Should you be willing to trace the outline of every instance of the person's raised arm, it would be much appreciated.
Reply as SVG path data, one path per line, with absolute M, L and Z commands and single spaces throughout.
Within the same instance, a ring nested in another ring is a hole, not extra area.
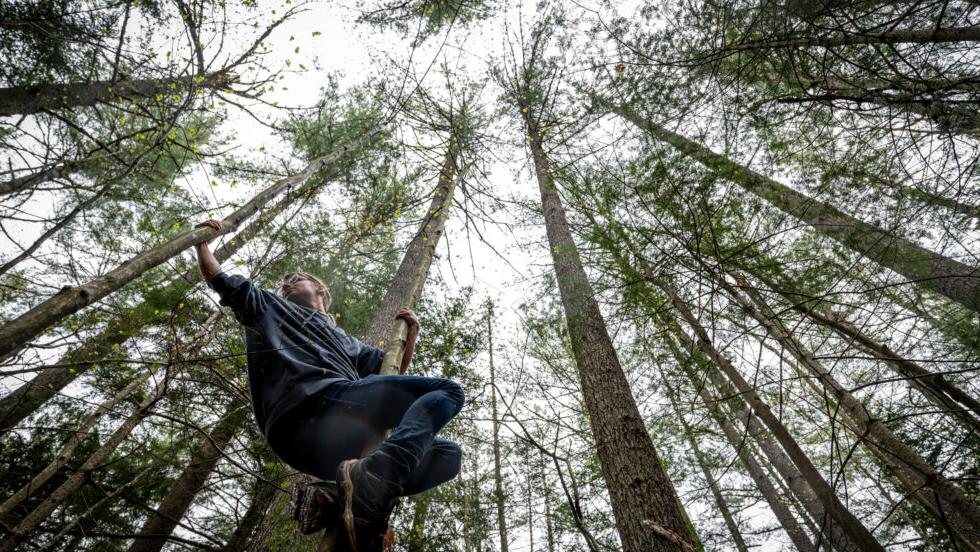
M 208 244 L 210 240 L 195 245 L 195 249 L 200 269 L 205 281 L 210 282 L 221 271 L 220 264 L 211 251 Z M 222 227 L 222 223 L 217 220 L 211 219 L 196 225 L 195 228 L 202 227 L 210 227 L 220 231 Z
M 405 349 L 401 365 L 399 368 L 399 374 L 405 374 L 411 361 L 420 327 L 418 320 L 414 312 L 407 308 L 402 307 L 396 315 L 396 319 L 403 319 L 406 323 L 408 327 L 408 333 L 406 341 Z

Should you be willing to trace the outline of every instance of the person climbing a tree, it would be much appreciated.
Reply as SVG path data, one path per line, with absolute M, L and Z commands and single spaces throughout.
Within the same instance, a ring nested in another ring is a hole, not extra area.
M 245 329 L 249 386 L 256 420 L 273 451 L 291 467 L 330 483 L 312 485 L 294 491 L 294 513 L 303 534 L 336 527 L 355 550 L 380 550 L 388 528 L 388 519 L 399 497 L 423 492 L 458 476 L 461 464 L 461 449 L 455 443 L 435 436 L 463 408 L 464 393 L 459 384 L 447 379 L 404 375 L 412 355 L 420 324 L 412 311 L 403 307 L 396 315 L 409 325 L 408 337 L 399 375 L 378 375 L 385 351 L 363 343 L 343 332 L 326 312 L 332 300 L 328 289 L 318 278 L 298 271 L 284 276 L 279 295 L 261 290 L 244 276 L 224 274 L 206 242 L 195 246 L 201 272 L 211 288 L 219 294 L 221 304 L 230 307 Z M 359 458 L 373 435 L 395 428 L 380 445 L 363 458 Z M 221 221 L 209 220 L 198 225 L 221 229 Z

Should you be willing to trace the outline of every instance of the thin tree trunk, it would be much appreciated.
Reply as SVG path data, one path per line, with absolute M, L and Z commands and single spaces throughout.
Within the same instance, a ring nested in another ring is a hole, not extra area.
M 527 525 L 529 544 L 529 552 L 533 552 L 534 550 L 533 511 L 531 498 L 533 493 L 530 470 L 530 466 L 527 466 L 528 470 L 526 480 L 527 484 L 526 493 Z
M 919 501 L 927 511 L 944 513 L 936 522 L 942 527 L 949 527 L 960 545 L 970 550 L 980 551 L 980 508 L 956 485 L 947 479 L 916 452 L 898 438 L 878 419 L 872 416 L 865 406 L 834 378 L 830 373 L 775 315 L 758 293 L 747 287 L 748 300 L 719 275 L 714 279 L 743 310 L 758 322 L 816 378 L 820 380 L 825 390 L 836 399 L 853 425 L 850 429 L 905 482 L 905 491 Z
M 551 517 L 552 516 L 551 507 L 551 489 L 547 481 L 544 467 L 546 461 L 542 450 L 539 455 L 541 483 L 543 491 L 543 499 L 545 507 L 544 517 L 545 516 L 546 533 L 548 548 L 548 552 L 555 552 L 555 538 L 553 524 Z
M 919 43 L 980 42 L 980 26 L 967 27 L 913 30 L 915 29 L 896 30 L 880 33 L 862 33 L 858 32 L 819 37 L 789 38 L 745 43 L 725 46 L 719 53 L 725 55 L 741 51 L 816 47 L 831 48 L 854 45 Z
M 206 435 L 192 455 L 189 462 L 156 509 L 152 511 L 129 548 L 129 552 L 158 552 L 167 542 L 169 537 L 185 514 L 215 468 L 235 434 L 240 430 L 248 409 L 237 403 L 230 406 L 216 424 L 210 434 Z
M 496 505 L 498 528 L 500 543 L 499 552 L 508 552 L 508 540 L 501 462 L 501 449 L 499 435 L 499 423 L 497 405 L 497 389 L 493 356 L 493 304 L 488 302 L 487 326 L 491 396 L 492 441 L 494 464 L 494 477 L 495 487 L 494 498 Z
M 377 344 L 386 351 L 380 371 L 384 375 L 398 374 L 407 342 L 408 328 L 404 320 L 393 319 L 400 307 L 414 308 L 420 298 L 438 244 L 445 230 L 445 224 L 452 203 L 457 181 L 462 175 L 459 165 L 461 146 L 456 129 L 451 133 L 433 197 L 416 233 L 408 246 L 400 264 L 363 340 L 367 344 Z M 327 552 L 334 549 L 338 532 L 325 532 L 317 547 L 318 552 Z M 383 441 L 384 435 L 376 435 L 373 441 L 369 439 L 363 452 L 367 455 Z M 293 485 L 309 483 L 305 475 L 293 481 Z
M 629 121 L 655 138 L 667 142 L 684 154 L 702 163 L 709 169 L 741 186 L 746 190 L 771 203 L 782 211 L 807 223 L 820 233 L 837 241 L 860 253 L 883 267 L 890 269 L 924 287 L 941 294 L 975 312 L 980 312 L 980 270 L 921 247 L 906 239 L 892 234 L 876 226 L 859 220 L 828 204 L 818 201 L 712 151 L 643 117 L 626 105 L 615 105 L 593 94 L 593 100 Z
M 105 274 L 79 286 L 65 286 L 61 291 L 0 328 L 0 358 L 4 358 L 11 353 L 21 348 L 56 322 L 112 293 L 149 270 L 180 254 L 192 246 L 235 230 L 247 218 L 254 214 L 277 196 L 294 186 L 301 184 L 320 169 L 360 146 L 381 130 L 377 127 L 352 141 L 309 163 L 300 173 L 280 180 L 255 196 L 223 220 L 221 230 L 205 227 L 192 229 L 168 241 L 144 251 Z
M 526 95 L 517 101 L 523 113 L 538 182 L 550 249 L 585 402 L 623 548 L 626 552 L 692 550 L 693 544 L 676 493 L 641 417 L 579 256 L 552 174 L 550 162 L 544 150 L 539 129 L 529 113 L 530 109 Z
M 0 88 L 0 116 L 23 115 L 89 106 L 112 101 L 132 101 L 149 98 L 153 99 L 159 95 L 171 96 L 175 91 L 191 90 L 197 88 L 222 89 L 235 82 L 236 77 L 230 72 L 223 71 L 202 76 L 194 75 L 164 79 L 148 79 L 121 81 L 99 81 L 88 83 L 56 84 Z
M 679 406 L 673 389 L 664 380 L 664 385 L 675 415 L 681 424 L 684 435 L 694 455 L 696 461 L 704 477 L 710 491 L 735 544 L 736 549 L 742 552 L 748 552 L 748 547 L 739 529 L 738 524 L 728 506 L 726 499 L 722 494 L 718 483 L 712 474 L 706 458 L 696 440 L 692 429 L 685 418 Z

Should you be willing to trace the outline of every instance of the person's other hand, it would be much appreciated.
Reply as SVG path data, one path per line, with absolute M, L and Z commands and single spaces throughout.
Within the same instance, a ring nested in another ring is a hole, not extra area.
M 404 319 L 410 330 L 417 330 L 420 325 L 415 313 L 411 310 L 407 308 L 401 307 L 397 313 L 395 319 Z

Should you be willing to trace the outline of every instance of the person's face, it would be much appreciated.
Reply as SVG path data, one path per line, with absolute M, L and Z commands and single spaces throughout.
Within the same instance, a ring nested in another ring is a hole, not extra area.
M 321 287 L 317 283 L 306 276 L 298 273 L 287 275 L 284 279 L 281 288 L 281 294 L 287 300 L 314 309 L 318 309 L 322 303 Z

